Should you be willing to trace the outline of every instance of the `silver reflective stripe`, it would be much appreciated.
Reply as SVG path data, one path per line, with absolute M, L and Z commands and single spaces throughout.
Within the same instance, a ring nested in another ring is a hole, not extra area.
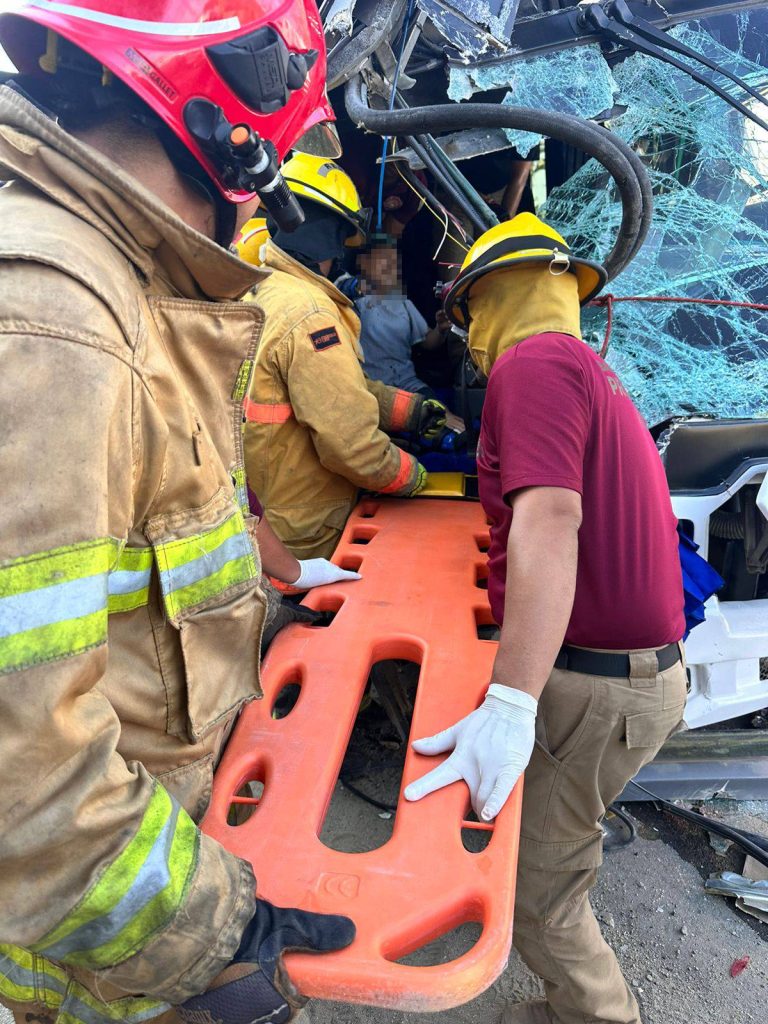
M 82 617 L 104 609 L 107 601 L 107 573 L 91 576 L 0 598 L 0 637 L 6 637 L 32 629 Z
M 152 568 L 144 570 L 117 570 L 109 574 L 108 583 L 109 595 L 127 595 L 149 587 Z
M 130 888 L 109 913 L 89 921 L 59 941 L 43 949 L 44 954 L 54 960 L 63 960 L 68 954 L 95 949 L 113 940 L 119 933 L 152 899 L 166 888 L 171 879 L 169 861 L 180 807 L 174 800 L 172 812 L 155 841 Z
M 242 532 L 229 537 L 213 550 L 180 566 L 160 571 L 160 577 L 164 593 L 183 588 L 213 574 L 229 562 L 239 558 L 251 556 L 253 550 L 247 535 Z
M 151 35 L 170 36 L 191 36 L 195 37 L 213 35 L 237 30 L 242 26 L 237 16 L 205 22 L 161 22 L 136 19 L 106 13 L 52 0 L 30 0 L 26 5 L 96 23 Z

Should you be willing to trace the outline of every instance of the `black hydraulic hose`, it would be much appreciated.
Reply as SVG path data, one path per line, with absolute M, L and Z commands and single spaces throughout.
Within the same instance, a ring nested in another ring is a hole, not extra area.
M 417 136 L 418 141 L 438 165 L 443 168 L 469 203 L 473 206 L 483 224 L 481 231 L 484 231 L 500 222 L 487 203 L 457 167 L 431 133 Z M 396 103 L 399 109 L 409 109 L 407 103 L 399 93 L 396 96 Z
M 756 837 L 752 834 L 705 816 L 699 813 L 676 805 L 652 792 L 634 780 L 630 783 L 644 793 L 672 815 L 682 818 L 700 827 L 708 832 L 715 833 L 730 840 L 764 866 L 768 868 L 768 849 L 754 841 L 755 838 L 763 840 L 763 837 Z
M 439 144 L 430 134 L 417 137 L 427 151 L 450 178 L 466 199 L 473 207 L 483 225 L 482 232 L 499 223 L 498 218 L 485 201 L 447 155 Z
M 417 138 L 413 136 L 405 135 L 404 139 L 424 165 L 441 185 L 446 192 L 460 208 L 469 219 L 480 235 L 487 230 L 488 225 L 484 223 L 469 201 L 459 190 L 453 181 L 440 167 Z
M 596 129 L 597 138 L 596 145 L 598 149 L 603 147 L 603 138 L 598 137 L 601 132 L 612 144 L 615 137 L 611 133 L 590 122 L 562 115 L 580 126 L 583 135 L 578 147 L 594 155 L 603 164 L 617 183 L 622 199 L 624 214 L 619 238 L 614 248 L 605 261 L 609 279 L 614 278 L 634 257 L 644 241 L 650 222 L 649 215 L 647 227 L 643 230 L 643 214 L 648 210 L 653 211 L 653 197 L 649 179 L 641 161 L 630 147 L 626 147 L 627 153 L 618 148 L 612 159 L 619 171 L 612 170 L 608 161 L 600 158 L 584 141 L 584 137 L 589 137 L 592 129 Z M 639 219 L 639 225 L 632 237 L 631 228 L 626 230 L 628 204 L 639 205 L 641 212 Z M 427 160 L 433 163 L 431 155 L 426 154 L 422 145 L 417 154 L 427 166 Z M 405 140 L 415 150 L 413 136 L 408 136 Z M 482 233 L 493 225 L 486 223 L 479 227 Z M 621 185 L 623 179 L 629 198 L 625 198 Z M 523 109 L 528 113 L 540 113 L 528 108 L 516 108 Z M 501 108 L 483 104 L 495 112 Z M 622 246 L 622 237 L 628 235 L 626 244 Z M 613 269 L 614 261 L 618 263 L 621 258 L 620 265 Z M 477 219 L 473 216 L 472 220 L 477 226 Z M 462 206 L 467 213 L 466 201 Z M 555 137 L 554 132 L 544 131 Z M 461 174 L 454 168 L 454 175 Z M 473 103 L 473 109 L 481 105 Z M 635 160 L 639 166 L 639 170 L 634 165 Z M 441 178 L 442 182 L 445 188 L 445 179 Z M 549 115 L 551 112 L 540 112 Z M 647 187 L 643 188 L 643 181 Z M 631 154 L 632 160 L 627 154 Z
M 642 245 L 650 226 L 653 210 L 652 190 L 644 165 L 631 148 L 606 129 L 583 119 L 564 114 L 528 108 L 488 104 L 445 104 L 392 111 L 371 109 L 363 98 L 363 82 L 359 75 L 347 82 L 345 93 L 346 106 L 350 117 L 357 126 L 378 134 L 428 133 L 478 127 L 489 128 L 510 128 L 537 132 L 567 143 L 593 156 L 604 166 L 615 182 L 622 201 L 622 220 L 617 240 L 604 262 L 610 280 L 624 269 Z

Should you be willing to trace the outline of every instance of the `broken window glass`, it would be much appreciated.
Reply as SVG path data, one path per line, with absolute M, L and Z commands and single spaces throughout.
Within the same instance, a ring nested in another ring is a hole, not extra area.
M 473 59 L 505 50 L 517 15 L 519 0 L 419 0 L 419 6 L 450 46 L 455 48 L 463 59 Z
M 525 61 L 510 59 L 479 67 L 453 65 L 450 69 L 449 98 L 455 101 L 469 99 L 475 92 L 483 92 L 503 87 L 509 89 L 502 103 L 568 113 L 590 118 L 611 110 L 618 90 L 610 70 L 598 46 L 589 45 L 545 55 Z M 505 128 L 505 134 L 520 153 L 526 153 L 541 141 L 542 135 Z
M 609 126 L 642 153 L 651 175 L 656 201 L 653 225 L 645 245 L 633 262 L 608 288 L 616 296 L 659 296 L 718 299 L 747 303 L 768 303 L 768 134 L 686 75 L 652 58 L 635 54 L 612 70 L 619 89 L 618 106 L 627 108 Z M 624 302 L 615 306 L 611 346 L 608 357 L 650 423 L 693 412 L 719 416 L 768 416 L 768 313 L 747 308 L 670 303 Z M 577 252 L 598 259 L 605 256 L 616 234 L 621 213 L 617 197 L 602 167 L 591 161 L 549 195 L 543 214 L 563 233 Z M 729 68 L 754 87 L 768 92 L 768 12 L 760 10 L 694 23 L 672 30 L 683 42 Z M 585 336 L 599 348 L 605 328 L 605 310 L 589 309 L 584 312 Z M 762 106 L 756 100 L 741 96 L 749 105 Z M 726 79 L 720 79 L 725 88 L 735 89 Z

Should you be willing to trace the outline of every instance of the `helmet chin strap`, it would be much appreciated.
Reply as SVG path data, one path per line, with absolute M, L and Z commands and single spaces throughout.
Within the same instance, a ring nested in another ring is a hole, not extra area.
M 214 186 L 212 195 L 215 211 L 215 240 L 218 245 L 226 249 L 232 245 L 236 234 L 237 206 L 225 199 Z

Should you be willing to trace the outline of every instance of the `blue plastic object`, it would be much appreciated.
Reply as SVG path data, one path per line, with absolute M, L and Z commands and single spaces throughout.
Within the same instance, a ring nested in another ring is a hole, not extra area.
M 678 527 L 679 543 L 679 552 L 682 572 L 685 606 L 686 631 L 683 638 L 686 640 L 691 631 L 705 620 L 705 602 L 724 586 L 724 580 L 706 560 L 698 554 L 699 546 Z

